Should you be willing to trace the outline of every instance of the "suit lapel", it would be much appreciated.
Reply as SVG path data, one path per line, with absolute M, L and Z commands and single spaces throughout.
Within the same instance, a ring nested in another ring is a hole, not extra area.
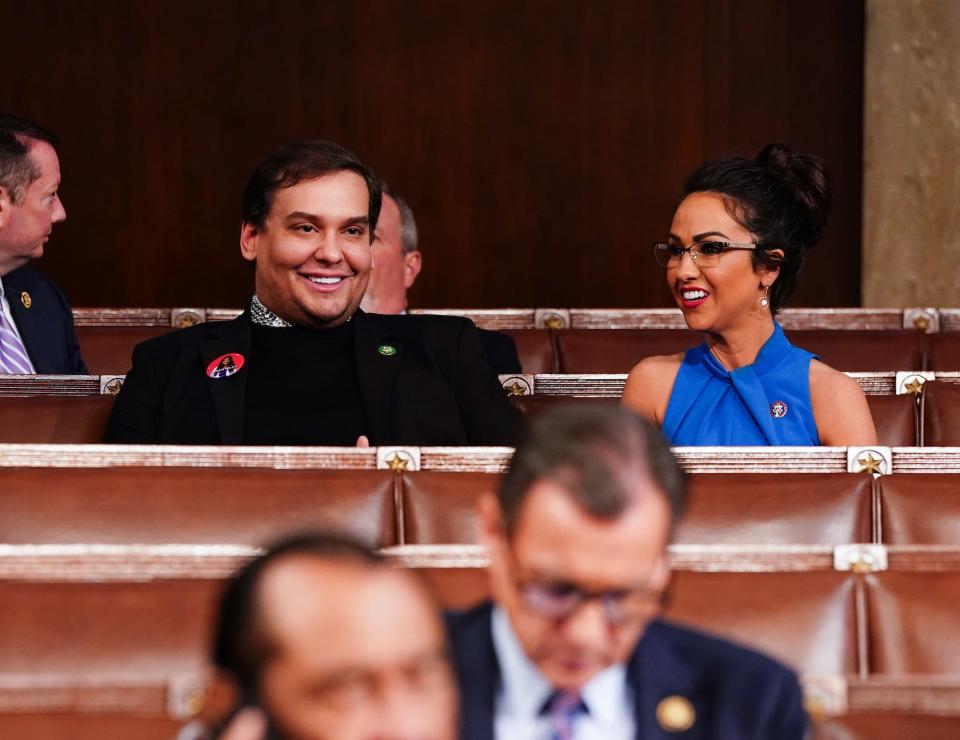
M 393 389 L 404 351 L 402 344 L 371 316 L 358 309 L 352 320 L 354 324 L 354 347 L 357 375 L 367 423 L 369 427 L 369 438 L 371 445 L 388 443 L 393 440 L 394 432 L 391 421 Z
M 200 345 L 201 363 L 200 372 L 204 373 L 207 386 L 212 398 L 222 443 L 229 445 L 243 444 L 243 434 L 246 384 L 249 371 L 251 340 L 251 326 L 249 316 L 246 312 L 234 320 L 226 322 L 211 329 L 207 337 L 202 340 Z M 234 353 L 242 355 L 245 361 L 243 368 L 232 376 L 212 379 L 206 372 L 210 363 L 224 355 Z
M 52 366 L 54 362 L 48 347 L 43 340 L 51 335 L 45 319 L 50 319 L 45 305 L 33 304 L 28 310 L 23 304 L 21 295 L 25 287 L 20 278 L 21 272 L 17 270 L 3 277 L 4 294 L 10 307 L 10 312 L 35 371 L 40 374 L 54 372 L 59 369 Z
M 462 740 L 494 740 L 495 702 L 500 673 L 492 636 L 492 605 L 486 604 L 471 613 L 456 633 L 453 642 L 454 660 L 460 685 L 461 713 L 460 723 Z
M 702 709 L 695 700 L 695 676 L 691 670 L 671 648 L 663 634 L 661 625 L 656 621 L 651 623 L 627 666 L 627 681 L 634 695 L 635 707 L 636 737 L 645 740 L 691 740 L 704 737 L 703 716 L 695 717 L 693 726 L 685 731 L 670 731 L 661 725 L 656 713 L 660 702 L 669 697 L 680 697 L 692 702 L 698 714 L 702 714 Z

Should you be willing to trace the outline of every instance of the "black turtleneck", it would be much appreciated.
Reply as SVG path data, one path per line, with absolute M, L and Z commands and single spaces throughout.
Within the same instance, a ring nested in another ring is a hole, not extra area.
M 354 446 L 359 435 L 367 433 L 366 424 L 354 358 L 352 321 L 332 329 L 315 331 L 298 327 L 278 328 L 253 324 L 244 421 L 244 443 L 254 445 L 313 445 Z

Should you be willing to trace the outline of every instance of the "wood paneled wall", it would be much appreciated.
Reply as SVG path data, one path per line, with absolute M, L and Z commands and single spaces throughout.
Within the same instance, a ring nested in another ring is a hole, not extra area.
M 811 255 L 794 305 L 854 305 L 859 304 L 863 37 L 863 0 L 483 0 L 277 0 L 168 0 L 161 2 L 35 0 L 0 0 L 4 63 L 0 108 L 35 118 L 61 135 L 67 222 L 57 228 L 38 267 L 58 281 L 76 306 L 240 305 L 248 297 L 253 277 L 238 253 L 238 200 L 249 171 L 270 149 L 298 137 L 326 137 L 350 147 L 408 198 L 418 217 L 426 266 L 412 297 L 418 306 L 662 306 L 671 303 L 648 243 L 666 234 L 683 178 L 704 159 L 735 151 L 751 153 L 772 140 L 825 156 L 835 179 L 835 210 L 825 240 Z

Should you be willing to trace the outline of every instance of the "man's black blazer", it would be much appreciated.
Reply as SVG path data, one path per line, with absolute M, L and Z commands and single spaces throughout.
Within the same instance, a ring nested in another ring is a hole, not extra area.
M 514 445 L 518 419 L 493 371 L 487 366 L 476 328 L 468 319 L 443 316 L 385 316 L 358 312 L 353 316 L 356 369 L 371 445 L 397 444 L 420 445 Z M 226 353 L 238 353 L 251 363 L 251 318 L 245 313 L 233 321 L 204 323 L 143 342 L 134 349 L 132 368 L 116 400 L 107 426 L 106 443 L 243 444 L 247 368 L 225 378 L 211 379 L 205 373 L 210 362 Z M 380 353 L 383 346 L 395 347 L 396 354 Z M 337 393 L 336 388 L 317 388 L 318 393 Z
M 25 265 L 2 277 L 3 287 L 12 315 L 35 371 L 39 374 L 87 374 L 87 368 L 82 358 L 74 327 L 73 315 L 65 296 L 53 282 Z
M 481 341 L 485 351 L 487 362 L 497 374 L 520 374 L 522 370 L 515 341 L 511 336 L 498 331 L 478 329 Z
M 770 658 L 719 639 L 661 621 L 652 622 L 634 651 L 627 666 L 627 679 L 634 695 L 636 738 L 646 740 L 774 740 L 802 740 L 808 726 L 796 675 Z M 495 699 L 499 683 L 499 670 L 491 632 L 492 605 L 485 604 L 469 612 L 446 615 L 461 703 L 460 740 L 493 740 Z M 670 696 L 684 697 L 693 705 L 695 718 L 692 726 L 683 732 L 665 730 L 657 721 L 657 705 Z

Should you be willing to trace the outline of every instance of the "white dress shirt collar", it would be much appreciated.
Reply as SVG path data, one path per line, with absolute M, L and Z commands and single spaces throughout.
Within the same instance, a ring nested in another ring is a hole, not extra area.
M 496 704 L 497 722 L 512 719 L 521 724 L 530 726 L 544 719 L 537 716 L 554 689 L 551 684 L 527 656 L 513 630 L 507 615 L 501 608 L 495 606 L 492 616 L 492 638 L 500 670 L 500 685 Z M 588 715 L 580 718 L 577 724 L 577 737 L 600 738 L 607 740 L 634 738 L 635 724 L 633 697 L 626 680 L 626 667 L 619 663 L 599 672 L 581 689 L 581 696 L 588 710 Z M 512 720 L 509 725 L 516 726 Z

